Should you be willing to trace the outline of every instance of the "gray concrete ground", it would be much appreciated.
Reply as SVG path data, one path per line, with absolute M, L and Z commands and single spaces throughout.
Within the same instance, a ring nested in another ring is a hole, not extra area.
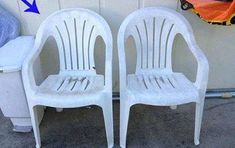
M 132 148 L 198 148 L 235 148 L 235 99 L 226 100 L 216 99 L 206 100 L 201 136 L 201 142 L 200 146 L 194 146 L 193 140 L 194 126 L 194 114 L 195 104 L 180 105 L 177 110 L 172 110 L 167 107 L 158 107 L 139 105 L 134 106 L 131 110 L 130 117 L 127 140 L 127 147 Z M 92 107 L 90 108 L 66 109 L 61 113 L 57 113 L 53 108 L 48 108 L 46 112 L 40 127 L 41 132 L 42 146 L 44 148 L 73 148 L 77 147 L 86 148 L 106 148 L 106 139 L 103 118 L 101 109 L 97 107 Z M 35 145 L 34 138 L 32 133 L 22 134 L 24 133 L 14 133 L 9 119 L 4 118 L 0 111 L 0 148 L 33 148 Z M 119 143 L 119 102 L 115 100 L 114 108 L 115 147 L 118 147 Z

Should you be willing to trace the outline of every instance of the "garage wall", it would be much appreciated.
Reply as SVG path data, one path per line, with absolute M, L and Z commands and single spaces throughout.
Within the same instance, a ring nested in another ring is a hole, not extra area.
M 22 35 L 35 35 L 36 32 L 41 22 L 54 11 L 65 8 L 78 7 L 82 7 L 91 9 L 102 15 L 109 23 L 112 29 L 114 40 L 114 54 L 113 73 L 114 91 L 118 91 L 118 66 L 116 42 L 116 37 L 118 29 L 122 21 L 128 14 L 137 9 L 149 6 L 165 6 L 176 10 L 183 14 L 189 21 L 193 27 L 197 42 L 205 53 L 209 60 L 210 66 L 209 88 L 235 88 L 235 78 L 234 80 L 235 72 L 235 26 L 226 27 L 222 26 L 212 26 L 202 21 L 195 15 L 190 12 L 184 12 L 177 8 L 177 0 L 37 0 L 38 7 L 41 14 L 39 15 L 31 13 L 25 13 L 24 11 L 27 7 L 19 0 L 0 0 L 0 5 L 1 5 L 12 13 L 21 20 L 22 28 Z M 186 76 L 193 80 L 195 79 L 196 65 L 194 59 L 187 48 L 181 37 L 177 37 L 175 41 L 173 53 L 173 62 L 174 70 L 177 71 L 184 72 Z M 48 56 L 53 57 L 56 47 L 53 41 L 50 39 L 45 47 L 45 53 L 42 54 L 41 61 L 44 73 L 48 73 L 48 71 L 57 67 L 46 63 L 47 63 Z M 101 50 L 100 52 L 96 52 L 97 66 L 101 73 L 104 69 L 103 64 L 99 64 L 103 57 L 103 53 Z M 135 69 L 133 65 L 135 64 L 135 57 L 129 54 L 128 59 L 128 69 L 130 73 Z M 135 49 L 130 44 L 128 53 L 135 53 Z M 102 44 L 98 44 L 97 48 L 103 48 Z M 56 56 L 49 59 L 57 60 Z M 27 1 L 31 2 L 34 0 L 29 0 Z

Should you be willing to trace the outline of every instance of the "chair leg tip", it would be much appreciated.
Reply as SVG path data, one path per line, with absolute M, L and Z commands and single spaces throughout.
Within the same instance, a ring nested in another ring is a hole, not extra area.
M 175 106 L 171 106 L 169 107 L 173 110 L 176 110 L 177 108 L 176 104 Z
M 199 145 L 200 144 L 199 140 L 196 140 L 194 141 L 195 145 Z
M 108 148 L 113 148 L 114 146 L 114 144 L 110 144 L 109 146 L 108 144 Z
M 120 147 L 122 148 L 126 148 L 126 145 L 124 144 L 120 144 Z
M 40 145 L 36 145 L 36 148 L 41 148 L 41 146 Z
M 63 112 L 63 108 L 56 108 L 56 112 L 61 113 L 59 112 Z

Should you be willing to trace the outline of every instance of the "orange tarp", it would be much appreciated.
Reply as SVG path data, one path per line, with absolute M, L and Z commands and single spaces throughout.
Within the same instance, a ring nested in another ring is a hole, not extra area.
M 210 23 L 228 25 L 232 25 L 230 24 L 235 23 L 235 1 L 229 2 L 222 1 L 216 0 L 185 0 L 189 3 L 192 4 L 193 7 L 193 11 L 197 13 L 202 19 Z

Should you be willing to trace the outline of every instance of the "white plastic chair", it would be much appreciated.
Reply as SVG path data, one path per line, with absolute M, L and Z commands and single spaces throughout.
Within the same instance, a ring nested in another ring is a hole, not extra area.
M 174 106 L 191 102 L 196 102 L 195 136 L 194 141 L 196 145 L 198 145 L 202 118 L 205 94 L 208 80 L 208 75 L 209 67 L 207 59 L 196 43 L 191 26 L 185 18 L 180 14 L 173 10 L 161 7 L 151 7 L 138 10 L 129 15 L 124 21 L 121 26 L 118 35 L 118 50 L 119 58 L 120 80 L 120 143 L 121 147 L 125 147 L 130 107 L 136 104 L 142 104 L 160 106 Z M 192 53 L 195 57 L 198 63 L 198 69 L 195 83 L 190 81 L 181 73 L 176 73 L 172 71 L 172 48 L 174 39 L 177 34 L 181 34 L 187 43 Z M 127 74 L 126 69 L 125 43 L 129 36 L 132 36 L 135 42 L 137 51 L 137 62 L 135 74 Z
M 112 97 L 112 34 L 109 26 L 103 18 L 97 14 L 89 10 L 83 9 L 67 9 L 55 13 L 48 17 L 41 25 L 37 33 L 34 49 L 26 59 L 23 66 L 23 79 L 28 102 L 36 143 L 36 147 L 39 148 L 41 144 L 39 128 L 35 107 L 39 105 L 60 108 L 73 108 L 91 105 L 96 105 L 101 107 L 103 111 L 108 145 L 108 147 L 113 147 L 113 130 Z M 48 76 L 40 86 L 36 86 L 33 73 L 33 63 L 39 55 L 46 41 L 50 36 L 54 37 L 58 46 L 60 61 L 60 74 Z M 105 76 L 96 74 L 94 59 L 94 47 L 96 39 L 99 35 L 102 37 L 106 46 L 105 59 Z

